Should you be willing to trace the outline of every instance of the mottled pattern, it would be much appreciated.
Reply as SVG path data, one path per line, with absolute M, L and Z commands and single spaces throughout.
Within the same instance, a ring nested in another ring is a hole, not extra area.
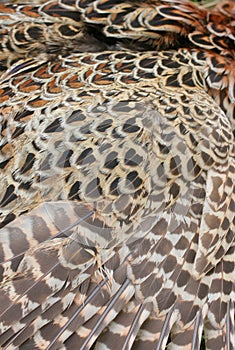
M 49 59 L 53 61 L 59 54 L 66 55 L 81 52 L 95 52 L 110 49 L 120 50 L 143 51 L 174 49 L 183 48 L 200 49 L 200 54 L 192 64 L 206 64 L 205 79 L 210 94 L 233 121 L 235 117 L 234 105 L 235 101 L 234 73 L 235 69 L 234 57 L 235 53 L 235 31 L 234 27 L 235 15 L 235 6 L 233 1 L 219 2 L 215 8 L 209 10 L 187 1 L 181 0 L 167 0 L 163 1 L 151 0 L 144 2 L 134 0 L 126 2 L 119 0 L 64 0 L 46 1 L 36 1 L 21 5 L 19 0 L 16 4 L 0 5 L 0 70 L 3 71 L 19 59 L 38 55 L 39 59 Z
M 234 105 L 233 50 L 234 12 L 232 4 L 219 6 L 213 13 L 184 1 L 141 2 L 63 0 L 31 5 L 0 5 L 0 24 L 5 31 L 1 37 L 1 50 L 5 55 L 0 85 L 0 109 L 1 127 L 0 150 L 0 345 L 1 349 L 80 350 L 146 349 L 199 350 L 203 330 L 207 350 L 234 350 L 235 262 L 235 154 L 233 114 Z M 195 28 L 205 37 L 198 37 Z M 213 47 L 206 47 L 205 41 Z

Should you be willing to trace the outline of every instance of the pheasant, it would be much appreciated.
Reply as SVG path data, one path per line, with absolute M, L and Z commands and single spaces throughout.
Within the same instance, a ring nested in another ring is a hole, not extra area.
M 235 175 L 233 122 L 234 94 L 234 48 L 232 3 L 221 4 L 214 10 L 206 10 L 184 1 L 141 2 L 60 0 L 36 5 L 2 5 L 2 52 L 8 52 L 10 42 L 12 57 L 17 62 L 12 66 L 6 61 L 0 83 L 1 144 L 0 247 L 1 264 L 0 307 L 0 346 L 4 349 L 147 349 L 200 349 L 203 329 L 206 349 L 234 349 L 235 257 L 234 179 Z M 62 42 L 63 32 L 58 41 L 57 31 L 63 25 L 76 27 L 75 41 Z M 20 15 L 27 45 L 20 50 L 16 33 Z M 28 35 L 31 27 L 37 25 L 48 40 Z M 55 40 L 56 52 L 49 50 Z M 153 10 L 154 22 L 149 18 Z
M 15 62 L 20 59 L 39 55 L 43 59 L 54 60 L 59 54 L 66 55 L 79 52 L 102 51 L 109 49 L 119 50 L 124 49 L 135 51 L 141 51 L 162 50 L 184 48 L 190 50 L 198 50 L 197 61 L 192 60 L 192 64 L 199 65 L 204 72 L 204 80 L 207 91 L 216 101 L 232 120 L 234 120 L 234 73 L 235 69 L 234 60 L 235 47 L 234 42 L 235 33 L 234 28 L 235 13 L 234 2 L 224 2 L 209 10 L 187 1 L 178 0 L 154 1 L 143 2 L 134 0 L 126 2 L 109 0 L 104 1 L 66 0 L 48 1 L 43 0 L 31 5 L 13 4 L 0 5 L 0 51 L 1 55 L 0 70 L 4 71 Z

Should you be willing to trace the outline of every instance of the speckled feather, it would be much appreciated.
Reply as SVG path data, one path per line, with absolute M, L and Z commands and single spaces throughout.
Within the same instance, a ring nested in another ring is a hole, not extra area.
M 199 349 L 203 328 L 206 338 L 206 349 L 234 350 L 235 259 L 234 226 L 234 144 L 232 110 L 234 106 L 229 69 L 219 82 L 211 78 L 218 67 L 225 69 L 224 62 L 233 62 L 231 57 L 197 47 L 173 50 L 138 52 L 118 41 L 113 49 L 101 47 L 95 52 L 84 52 L 51 56 L 29 57 L 15 64 L 0 78 L 1 141 L 0 146 L 1 221 L 0 240 L 1 281 L 0 306 L 0 344 L 3 349 L 88 349 L 129 349 Z M 178 4 L 182 15 L 192 4 L 164 1 L 171 9 Z M 74 12 L 71 0 L 63 0 L 63 6 Z M 104 1 L 86 2 L 87 7 L 110 3 Z M 85 25 L 79 22 L 80 38 L 86 35 Z M 76 9 L 80 10 L 84 2 L 76 1 Z M 89 10 L 84 10 L 83 21 Z
M 66 55 L 73 52 L 101 51 L 109 49 L 139 51 L 163 50 L 183 48 L 200 49 L 200 53 L 192 64 L 196 65 L 206 61 L 205 82 L 208 86 L 209 93 L 233 120 L 235 113 L 234 109 L 235 97 L 234 78 L 235 66 L 234 62 L 235 46 L 235 36 L 234 23 L 235 17 L 234 2 L 223 1 L 214 8 L 209 10 L 187 1 L 178 0 L 156 1 L 130 1 L 126 2 L 109 0 L 86 1 L 82 0 L 56 0 L 54 1 L 43 1 L 28 5 L 16 4 L 1 5 L 0 10 L 0 48 L 1 56 L 0 69 L 4 71 L 8 67 L 14 62 L 22 58 L 38 55 L 44 59 L 54 60 L 58 54 Z

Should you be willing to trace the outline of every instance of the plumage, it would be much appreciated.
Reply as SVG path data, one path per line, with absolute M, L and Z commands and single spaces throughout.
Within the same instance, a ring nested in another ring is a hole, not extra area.
M 4 349 L 51 349 L 139 349 L 200 349 L 201 338 L 204 331 L 206 350 L 234 350 L 235 258 L 235 233 L 234 95 L 234 11 L 232 2 L 221 4 L 212 11 L 185 1 L 132 1 L 126 2 L 110 0 L 84 1 L 60 0 L 29 5 L 13 4 L 0 6 L 2 68 L 3 72 L 0 81 L 1 138 L 0 143 L 0 222 L 0 346 Z M 63 27 L 74 30 L 71 38 L 62 31 Z M 34 35 L 36 26 L 40 35 Z
M 197 58 L 197 62 L 192 61 L 192 65 L 206 64 L 205 75 L 205 82 L 209 88 L 209 93 L 234 121 L 234 73 L 235 69 L 234 62 L 235 39 L 234 25 L 235 11 L 233 2 L 224 2 L 209 10 L 187 1 L 153 1 L 143 2 L 134 0 L 126 2 L 109 0 L 103 1 L 98 0 L 94 1 L 57 0 L 47 2 L 43 0 L 32 5 L 12 4 L 1 5 L 0 11 L 1 41 L 0 50 L 1 54 L 0 69 L 3 71 L 17 60 L 37 55 L 43 59 L 48 59 L 53 61 L 58 54 L 67 55 L 72 53 L 103 51 L 107 49 L 141 51 L 163 50 L 180 48 L 191 49 L 199 49 L 201 54 Z

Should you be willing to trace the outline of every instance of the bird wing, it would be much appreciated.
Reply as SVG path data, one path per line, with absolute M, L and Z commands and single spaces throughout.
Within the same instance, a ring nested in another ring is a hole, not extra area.
M 124 51 L 107 51 L 102 53 L 78 54 L 58 58 L 55 62 L 29 59 L 14 66 L 2 76 L 0 96 L 1 106 L 1 186 L 4 190 L 0 198 L 2 223 L 1 236 L 2 267 L 0 344 L 3 348 L 68 349 L 113 348 L 113 340 L 117 339 L 117 349 L 165 347 L 171 331 L 173 340 L 169 346 L 175 349 L 179 346 L 198 346 L 204 320 L 207 324 L 208 342 L 215 338 L 222 339 L 225 326 L 231 330 L 234 299 L 234 235 L 233 226 L 228 225 L 233 218 L 234 168 L 234 152 L 232 128 L 225 114 L 205 91 L 199 71 L 184 62 L 188 51 L 153 53 L 131 53 Z M 221 313 L 214 307 L 221 303 Z M 232 330 L 227 340 L 232 343 Z M 215 176 L 221 174 L 220 182 Z

